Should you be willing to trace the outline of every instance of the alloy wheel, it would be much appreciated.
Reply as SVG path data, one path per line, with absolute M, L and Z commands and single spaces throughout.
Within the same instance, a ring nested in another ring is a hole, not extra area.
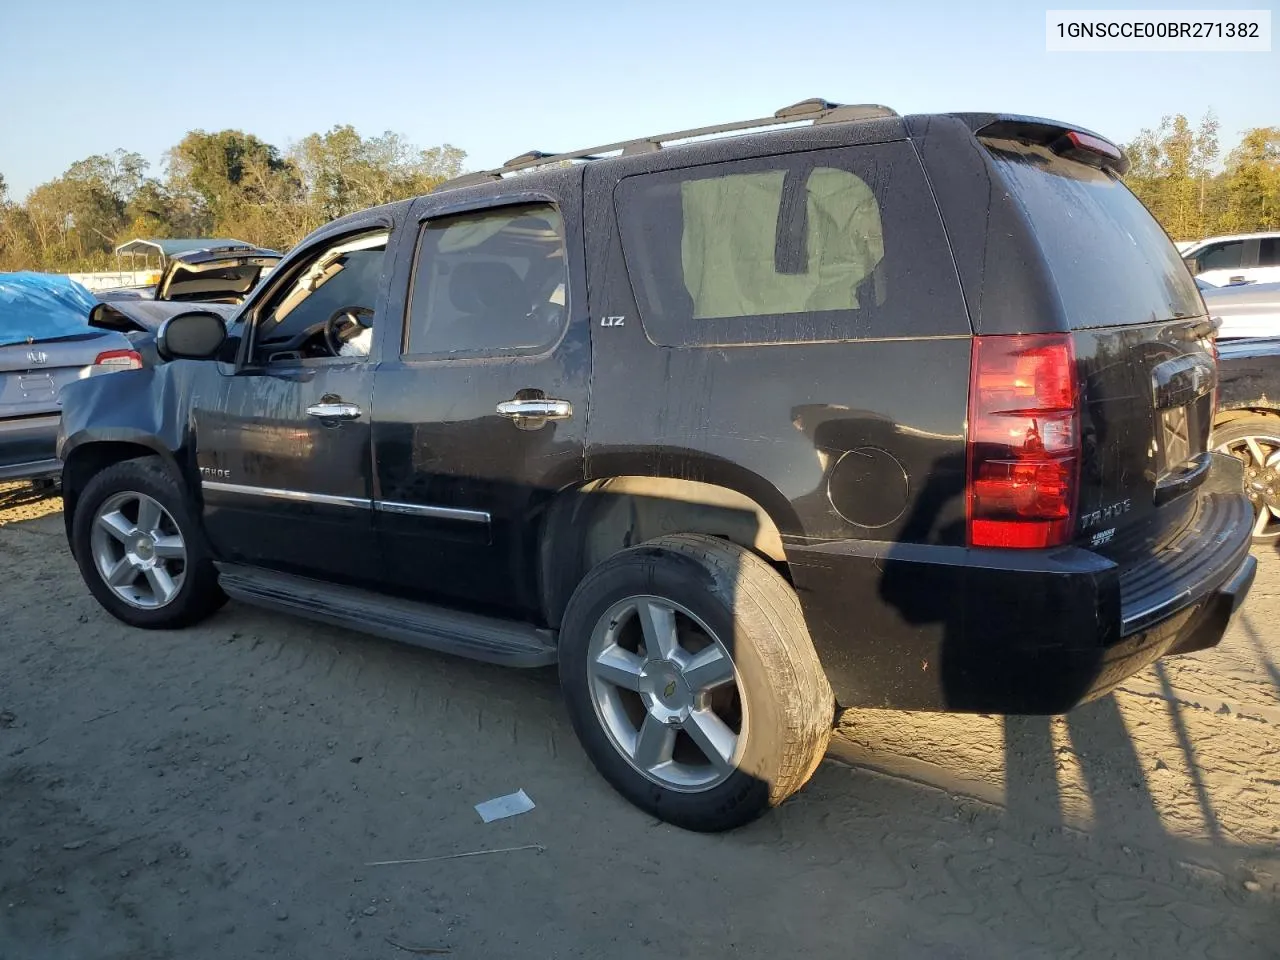
M 108 588 L 123 601 L 137 608 L 157 609 L 170 603 L 181 589 L 186 573 L 187 551 L 182 534 L 172 516 L 157 500 L 145 494 L 125 491 L 106 498 L 95 512 L 90 542 L 95 568 Z
M 1240 438 L 1220 445 L 1217 451 L 1236 457 L 1245 465 L 1245 489 L 1256 513 L 1252 534 L 1255 539 L 1265 540 L 1280 537 L 1280 437 L 1260 435 Z
M 592 633 L 588 651 L 589 686 L 596 715 L 616 749 L 636 771 L 664 787 L 683 792 L 697 792 L 713 788 L 729 777 L 738 766 L 748 734 L 746 704 L 732 657 L 722 640 L 689 610 L 671 601 L 651 596 L 634 596 L 617 601 L 600 617 Z

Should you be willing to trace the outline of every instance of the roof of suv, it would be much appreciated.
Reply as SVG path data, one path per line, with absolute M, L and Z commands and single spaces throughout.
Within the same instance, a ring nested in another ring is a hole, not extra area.
M 566 164 L 575 160 L 606 160 L 606 155 L 631 156 L 656 152 L 668 146 L 708 137 L 757 130 L 775 126 L 802 123 L 833 123 L 899 117 L 891 108 L 877 104 L 846 105 L 833 103 L 821 98 L 813 98 L 779 109 L 773 116 L 733 122 L 642 137 L 565 152 L 550 152 L 531 150 L 509 160 L 501 168 L 465 174 L 443 184 L 440 190 L 497 180 L 505 175 L 536 167 Z
M 870 139 L 899 138 L 907 136 L 907 120 L 891 108 L 878 104 L 837 104 L 821 98 L 814 98 L 781 108 L 771 116 L 653 135 L 565 152 L 528 151 L 493 169 L 464 174 L 438 186 L 437 191 L 502 182 L 513 174 L 524 176 L 562 168 L 578 161 L 606 162 L 664 153 L 674 148 L 683 151 L 721 149 L 726 135 L 734 135 L 734 140 L 752 145 L 794 138 L 798 129 L 857 124 Z M 1099 135 L 1080 127 L 1034 117 L 995 113 L 954 113 L 943 115 L 962 122 L 972 130 L 1007 128 L 1054 139 L 1069 131 L 1074 135 L 1083 135 L 1106 149 L 1107 163 L 1123 173 L 1129 165 L 1120 150 Z

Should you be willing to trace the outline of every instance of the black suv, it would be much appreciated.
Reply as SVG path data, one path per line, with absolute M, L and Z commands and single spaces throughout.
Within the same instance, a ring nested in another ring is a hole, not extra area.
M 231 597 L 478 659 L 524 667 L 557 664 L 573 725 L 594 763 L 619 792 L 654 815 L 696 830 L 724 829 L 747 821 L 803 786 L 824 753 L 836 706 L 1055 714 L 1102 693 L 1160 656 L 1216 645 L 1253 579 L 1249 509 L 1237 460 L 1207 452 L 1216 378 L 1211 327 L 1194 283 L 1165 234 L 1119 179 L 1125 157 L 1099 136 L 1057 122 L 995 114 L 899 116 L 887 108 L 806 101 L 768 118 L 554 155 L 531 153 L 422 197 L 349 216 L 318 230 L 289 254 L 228 325 L 198 312 L 169 319 L 156 344 L 169 363 L 68 388 L 60 449 L 69 539 L 88 587 L 111 614 L 140 628 L 192 624 Z

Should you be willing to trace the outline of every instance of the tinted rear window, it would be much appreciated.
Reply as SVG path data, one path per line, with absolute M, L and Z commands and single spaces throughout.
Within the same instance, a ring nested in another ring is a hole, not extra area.
M 655 342 L 666 345 L 803 342 L 966 333 L 969 329 L 945 237 L 918 160 L 909 143 L 895 142 L 709 164 L 629 177 L 618 185 L 616 197 L 625 260 L 647 332 Z
M 1049 266 L 1071 326 L 1079 328 L 1140 323 L 1200 315 L 1204 310 L 1195 283 L 1168 236 L 1137 198 L 1111 173 L 1060 157 L 1044 147 L 1003 140 L 984 140 L 1011 194 L 1022 204 Z

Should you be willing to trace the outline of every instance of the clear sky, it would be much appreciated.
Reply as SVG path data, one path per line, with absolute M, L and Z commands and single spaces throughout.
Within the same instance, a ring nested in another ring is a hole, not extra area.
M 269 2 L 128 4 L 100 0 L 0 0 L 0 167 L 16 199 L 84 156 L 123 147 L 148 157 L 157 175 L 164 152 L 189 129 L 239 128 L 284 148 L 307 134 L 350 122 L 366 136 L 393 129 L 423 147 L 449 142 L 468 152 L 468 168 L 495 165 L 528 149 L 570 149 L 627 137 L 756 116 L 812 95 L 843 102 L 883 102 L 900 112 L 988 110 L 1030 113 L 1078 123 L 1121 142 L 1173 111 L 1197 118 L 1210 106 L 1220 115 L 1224 148 L 1249 126 L 1280 125 L 1280 54 L 1049 54 L 1044 51 L 1045 9 L 1070 7 L 1066 2 L 855 2 L 851 0 L 650 0 L 644 4 L 616 0 L 490 0 L 484 4 L 427 0 L 273 0 Z M 1221 4 L 1167 0 L 1150 8 L 1270 7 L 1279 30 L 1274 0 Z M 1091 8 L 1139 6 L 1084 1 Z

